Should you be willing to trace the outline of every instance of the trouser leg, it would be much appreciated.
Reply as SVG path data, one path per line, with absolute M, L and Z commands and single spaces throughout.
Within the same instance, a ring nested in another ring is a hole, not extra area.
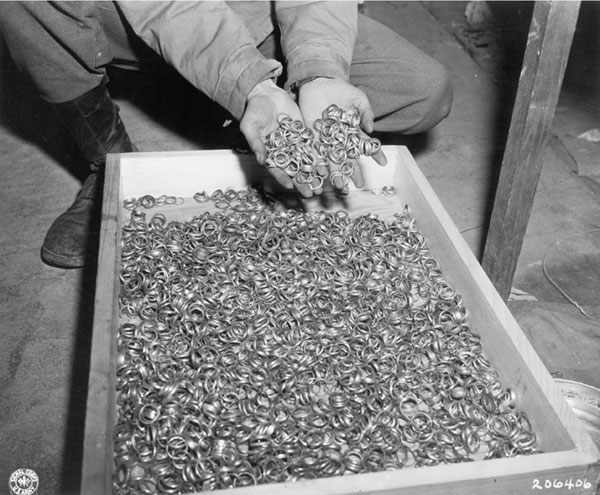
M 375 115 L 374 130 L 386 132 L 416 133 L 428 130 L 448 115 L 452 100 L 452 84 L 446 69 L 438 62 L 417 48 L 392 30 L 365 16 L 359 14 L 358 25 L 358 35 L 351 67 L 350 82 L 367 94 Z
M 41 98 L 50 104 L 88 162 L 98 166 L 108 152 L 119 152 L 131 150 L 131 144 L 119 115 L 118 108 L 110 97 L 105 86 L 107 82 L 106 67 L 113 59 L 113 46 L 121 54 L 126 54 L 126 37 L 112 2 L 28 2 L 19 1 L 15 2 L 0 2 L 0 27 L 10 54 L 17 68 L 28 75 L 37 89 Z M 109 32 L 121 41 L 117 44 L 109 40 L 104 28 L 116 24 Z M 109 12 L 112 16 L 104 16 L 103 12 Z
M 82 267 L 89 251 L 93 253 L 97 244 L 99 232 L 102 174 L 106 154 L 112 152 L 127 152 L 135 150 L 119 116 L 118 108 L 109 96 L 106 86 L 107 79 L 105 67 L 112 59 L 112 53 L 97 6 L 94 2 L 0 2 L 0 26 L 12 59 L 17 67 L 28 75 L 37 88 L 42 99 L 50 103 L 61 122 L 74 140 L 85 159 L 85 168 L 91 172 L 70 208 L 55 220 L 46 235 L 42 248 L 42 258 L 46 263 L 66 268 Z
M 18 69 L 27 74 L 37 88 L 42 99 L 51 103 L 62 103 L 78 98 L 106 81 L 105 67 L 110 61 L 112 57 L 109 45 L 101 25 L 97 8 L 94 2 L 39 2 L 9 1 L 0 3 L 0 28 L 11 57 Z

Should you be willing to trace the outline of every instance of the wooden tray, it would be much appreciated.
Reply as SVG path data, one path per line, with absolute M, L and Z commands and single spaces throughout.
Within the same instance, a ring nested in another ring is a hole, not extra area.
M 470 325 L 482 338 L 483 348 L 504 385 L 517 391 L 519 408 L 527 413 L 538 437 L 541 453 L 528 456 L 380 472 L 232 489 L 228 493 L 253 494 L 383 494 L 527 494 L 547 491 L 554 494 L 593 493 L 600 474 L 600 453 L 573 412 L 465 242 L 406 148 L 384 147 L 389 164 L 382 169 L 369 159 L 363 168 L 367 185 L 361 190 L 352 190 L 344 202 L 339 201 L 330 194 L 302 202 L 307 209 L 345 209 L 351 214 L 371 212 L 388 217 L 408 206 L 448 281 L 462 296 L 470 315 Z M 199 204 L 192 199 L 193 193 L 230 187 L 240 189 L 257 182 L 276 189 L 271 177 L 248 156 L 236 155 L 228 151 L 196 151 L 109 155 L 107 162 L 97 283 L 83 459 L 81 494 L 106 495 L 112 492 L 113 447 L 112 436 L 115 414 L 115 372 L 116 334 L 120 323 L 117 302 L 120 259 L 119 251 L 121 226 L 128 213 L 122 206 L 124 199 L 149 194 L 157 197 L 163 194 L 186 198 L 184 204 L 159 210 L 174 218 L 183 219 L 197 213 Z M 395 185 L 395 196 L 372 194 L 385 185 Z

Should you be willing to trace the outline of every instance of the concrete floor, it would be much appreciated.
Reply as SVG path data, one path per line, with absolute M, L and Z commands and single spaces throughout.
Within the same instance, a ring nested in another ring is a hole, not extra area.
M 14 86 L 15 74 L 0 73 L 0 189 L 2 193 L 0 224 L 0 301 L 0 484 L 17 468 L 32 468 L 39 474 L 41 495 L 78 493 L 96 266 L 92 263 L 81 270 L 70 271 L 47 267 L 38 256 L 47 227 L 71 202 L 80 185 L 74 168 L 78 157 L 44 109 L 21 84 Z M 453 75 L 456 91 L 452 115 L 429 134 L 389 143 L 406 143 L 464 237 L 476 254 L 480 253 L 490 206 L 490 192 L 497 174 L 506 134 L 498 116 L 506 115 L 506 95 L 476 54 L 472 58 L 448 28 L 460 21 L 466 2 L 367 2 L 368 14 L 399 32 L 446 65 Z M 548 315 L 559 313 L 576 327 L 581 315 L 556 291 L 542 271 L 542 262 L 547 256 L 554 277 L 594 316 L 585 322 L 596 342 L 600 333 L 598 323 L 597 278 L 587 276 L 598 258 L 598 245 L 593 230 L 599 228 L 600 209 L 593 165 L 586 165 L 586 178 L 578 174 L 577 161 L 564 143 L 580 123 L 567 94 L 559 107 L 555 135 L 545 153 L 544 167 L 514 284 L 539 302 L 513 302 L 510 307 L 542 352 L 545 343 L 539 339 L 540 327 L 548 324 Z M 130 88 L 118 100 L 131 137 L 142 151 L 199 149 L 208 146 L 224 147 L 232 142 L 212 140 L 199 122 L 205 120 L 206 107 L 180 103 L 185 84 L 166 94 L 158 85 L 149 97 Z M 567 372 L 565 377 L 593 382 L 595 374 L 588 367 L 561 362 L 552 370 L 549 357 L 549 370 Z M 566 248 L 555 249 L 555 243 L 561 239 L 573 243 Z M 600 127 L 592 115 L 585 125 Z

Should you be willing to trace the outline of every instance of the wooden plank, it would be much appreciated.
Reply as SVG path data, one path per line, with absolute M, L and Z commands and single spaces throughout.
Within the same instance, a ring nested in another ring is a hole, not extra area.
M 504 300 L 508 298 L 531 211 L 542 166 L 543 151 L 548 139 L 549 129 L 553 119 L 578 15 L 579 1 L 537 1 L 535 5 L 515 103 L 486 242 L 481 263 Z
M 534 481 L 554 476 L 592 481 L 598 475 L 600 454 L 568 406 L 535 353 L 407 150 L 402 147 L 385 147 L 390 166 L 385 172 L 376 165 L 365 171 L 372 187 L 395 184 L 397 195 L 390 197 L 374 195 L 369 191 L 354 191 L 343 201 L 322 202 L 323 198 L 313 198 L 302 203 L 308 210 L 346 208 L 353 216 L 371 212 L 388 219 L 408 205 L 449 283 L 463 295 L 473 329 L 481 335 L 484 349 L 505 385 L 515 388 L 521 400 L 520 406 L 532 419 L 544 453 L 523 457 L 419 468 L 233 489 L 233 493 L 252 495 L 285 493 L 292 495 L 311 493 L 348 495 L 355 493 L 388 494 L 429 495 L 458 494 L 475 492 L 490 495 L 509 493 L 531 493 Z M 109 159 L 106 185 L 94 331 L 81 493 L 93 495 L 110 493 L 112 489 L 112 435 L 114 420 L 114 387 L 115 381 L 114 342 L 119 321 L 116 315 L 120 230 L 126 212 L 121 205 L 124 197 L 166 193 L 187 197 L 190 201 L 172 214 L 186 217 L 209 205 L 196 204 L 190 197 L 199 189 L 211 190 L 228 186 L 245 187 L 247 179 L 260 171 L 251 158 L 225 154 L 221 157 L 211 152 L 186 152 L 182 153 L 134 154 Z M 581 487 L 568 493 L 592 493 Z M 186 180 L 178 182 L 172 177 L 178 174 Z
M 119 190 L 120 164 L 117 155 L 108 155 L 101 219 L 102 227 L 99 250 L 99 258 L 95 297 L 90 373 L 88 384 L 88 397 L 86 409 L 83 466 L 88 468 L 82 469 L 81 493 L 110 493 L 112 484 L 111 472 L 113 453 L 110 447 L 114 421 L 115 371 L 114 361 L 115 349 L 115 335 L 119 320 L 118 308 L 119 254 L 118 246 L 120 237 L 121 214 L 114 206 L 120 203 Z

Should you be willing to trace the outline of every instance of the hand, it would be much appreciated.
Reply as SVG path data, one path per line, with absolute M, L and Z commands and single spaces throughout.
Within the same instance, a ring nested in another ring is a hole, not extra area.
M 363 138 L 368 138 L 367 133 L 373 132 L 373 125 L 374 115 L 367 97 L 365 93 L 342 79 L 328 78 L 317 78 L 301 86 L 299 90 L 299 106 L 306 125 L 312 128 L 315 120 L 321 118 L 322 112 L 332 103 L 345 110 L 355 109 L 359 112 L 361 131 Z M 359 164 L 355 163 L 353 181 L 357 187 L 364 187 L 364 181 Z M 387 161 L 384 152 L 380 150 L 371 157 L 380 165 L 386 165 Z M 343 186 L 341 177 L 337 177 L 334 181 L 334 185 L 339 188 Z M 330 175 L 339 172 L 339 166 L 330 165 Z
M 271 80 L 267 80 L 256 85 L 248 95 L 246 108 L 240 122 L 240 130 L 244 135 L 259 164 L 264 165 L 267 157 L 267 150 L 262 139 L 278 127 L 278 116 L 287 115 L 294 120 L 303 120 L 301 112 L 293 98 L 284 90 L 280 88 Z M 312 196 L 313 192 L 307 184 L 299 184 L 283 171 L 277 168 L 268 168 L 269 173 L 283 186 L 289 189 L 295 187 L 303 196 L 308 197 Z

